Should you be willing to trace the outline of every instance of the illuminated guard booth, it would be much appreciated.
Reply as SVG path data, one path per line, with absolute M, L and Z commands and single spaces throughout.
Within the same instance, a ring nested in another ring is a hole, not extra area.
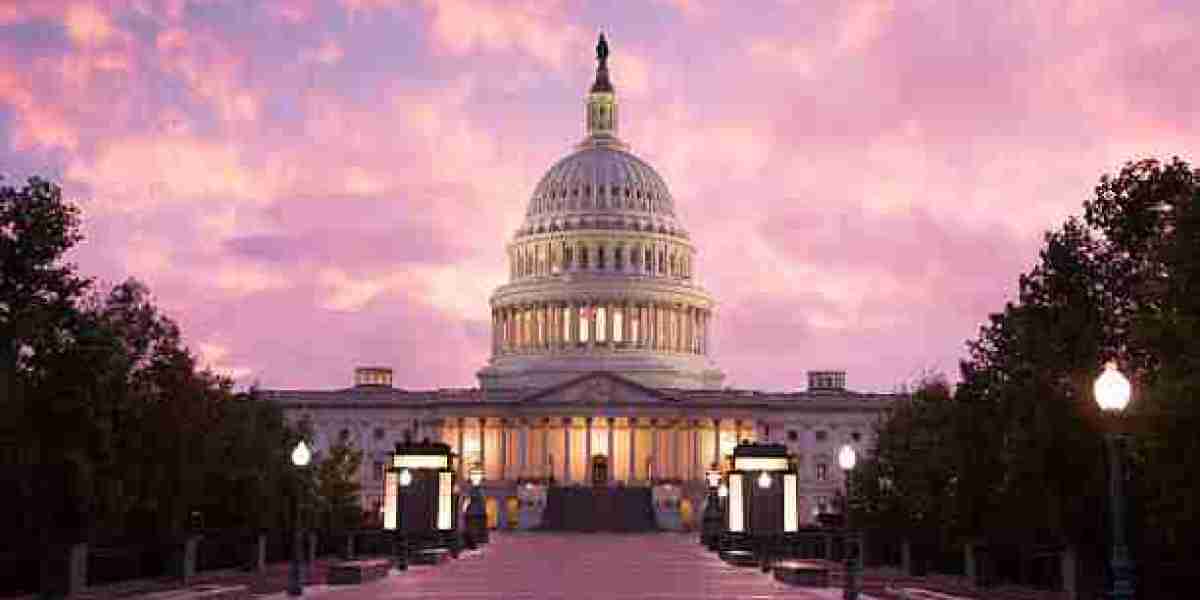
M 781 544 L 785 534 L 798 532 L 799 526 L 798 483 L 797 472 L 785 445 L 776 444 L 752 444 L 742 443 L 735 448 L 730 467 L 724 477 L 727 490 L 724 519 L 719 544 L 721 558 L 733 564 L 746 565 L 760 565 L 766 570 L 774 553 Z
M 454 466 L 454 457 L 448 445 L 441 443 L 424 443 L 420 444 L 397 444 L 385 480 L 384 529 L 397 533 L 397 567 L 403 569 L 410 555 L 417 562 L 437 562 L 447 554 L 456 558 L 461 548 L 457 518 L 460 503 Z

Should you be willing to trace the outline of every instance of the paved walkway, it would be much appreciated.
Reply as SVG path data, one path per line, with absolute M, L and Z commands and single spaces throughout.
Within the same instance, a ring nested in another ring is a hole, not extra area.
M 305 589 L 305 597 L 327 600 L 395 600 L 418 599 L 473 600 L 533 600 L 554 599 L 593 600 L 613 598 L 671 600 L 710 598 L 742 598 L 767 600 L 777 598 L 812 599 L 841 599 L 841 589 L 796 589 L 777 582 L 757 568 L 731 567 L 698 545 L 696 535 L 670 534 L 605 534 L 493 533 L 492 542 L 481 551 L 464 553 L 461 558 L 435 567 L 413 566 L 405 573 L 394 573 L 382 581 L 348 587 L 312 586 Z

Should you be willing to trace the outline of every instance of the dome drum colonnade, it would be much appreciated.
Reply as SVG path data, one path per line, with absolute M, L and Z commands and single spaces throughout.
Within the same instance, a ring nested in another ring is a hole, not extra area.
M 587 135 L 574 152 L 552 166 L 533 191 L 524 222 L 509 245 L 510 281 L 492 294 L 492 357 L 479 376 L 483 388 L 548 386 L 593 370 L 612 370 L 649 386 L 686 388 L 719 388 L 724 376 L 709 359 L 714 300 L 695 280 L 695 247 L 675 214 L 674 201 L 664 181 L 651 166 L 628 151 L 628 146 L 617 137 L 617 100 L 607 70 L 607 44 L 601 39 L 596 78 L 587 97 Z

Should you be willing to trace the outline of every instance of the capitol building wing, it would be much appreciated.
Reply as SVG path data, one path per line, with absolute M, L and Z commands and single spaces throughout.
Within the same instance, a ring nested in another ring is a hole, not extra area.
M 705 470 L 722 465 L 740 440 L 786 443 L 800 464 L 799 502 L 806 516 L 827 510 L 842 482 L 834 456 L 843 443 L 868 452 L 875 423 L 895 396 L 848 392 L 844 371 L 810 371 L 805 392 L 744 391 L 723 387 L 724 375 L 711 358 L 713 321 L 718 315 L 716 301 L 696 280 L 702 263 L 664 179 L 618 136 L 618 103 L 607 65 L 608 49 L 602 35 L 595 80 L 586 97 L 586 134 L 568 155 L 550 167 L 531 193 L 523 222 L 505 248 L 510 276 L 490 297 L 492 339 L 490 360 L 478 373 L 478 388 L 410 391 L 394 387 L 389 367 L 356 368 L 353 388 L 323 391 L 268 390 L 265 397 L 282 404 L 290 421 L 303 422 L 313 431 L 318 451 L 340 440 L 366 452 L 361 476 L 364 509 L 377 510 L 383 499 L 383 466 L 396 443 L 408 439 L 446 442 L 458 456 L 462 476 L 474 464 L 484 468 L 488 515 L 494 527 L 536 526 L 526 513 L 547 486 L 643 486 L 653 488 L 655 499 L 668 498 L 659 525 L 667 528 L 686 527 L 699 517 Z

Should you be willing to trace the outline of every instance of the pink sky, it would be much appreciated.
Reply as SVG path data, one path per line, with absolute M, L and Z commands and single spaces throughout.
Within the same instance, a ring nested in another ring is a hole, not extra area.
M 714 357 L 734 387 L 786 390 L 803 387 L 806 369 L 846 369 L 851 389 L 889 390 L 930 368 L 951 374 L 980 323 L 1013 296 L 1018 273 L 1033 265 L 1043 232 L 1078 210 L 1100 176 L 1137 157 L 1191 156 L 1199 141 L 1200 5 L 1190 2 L 885 0 L 756 4 L 671 0 L 647 3 L 509 2 L 474 0 L 69 1 L 5 0 L 0 4 L 0 171 L 10 180 L 37 173 L 57 180 L 84 210 L 86 239 L 72 257 L 85 272 L 111 284 L 132 275 L 146 281 L 204 363 L 243 382 L 292 389 L 348 386 L 354 365 L 391 365 L 399 387 L 472 387 L 489 350 L 488 295 L 508 274 L 502 247 L 519 224 L 536 180 L 583 135 L 583 96 L 593 73 L 597 29 L 609 35 L 623 138 L 664 176 L 700 251 L 696 272 L 719 301 Z

